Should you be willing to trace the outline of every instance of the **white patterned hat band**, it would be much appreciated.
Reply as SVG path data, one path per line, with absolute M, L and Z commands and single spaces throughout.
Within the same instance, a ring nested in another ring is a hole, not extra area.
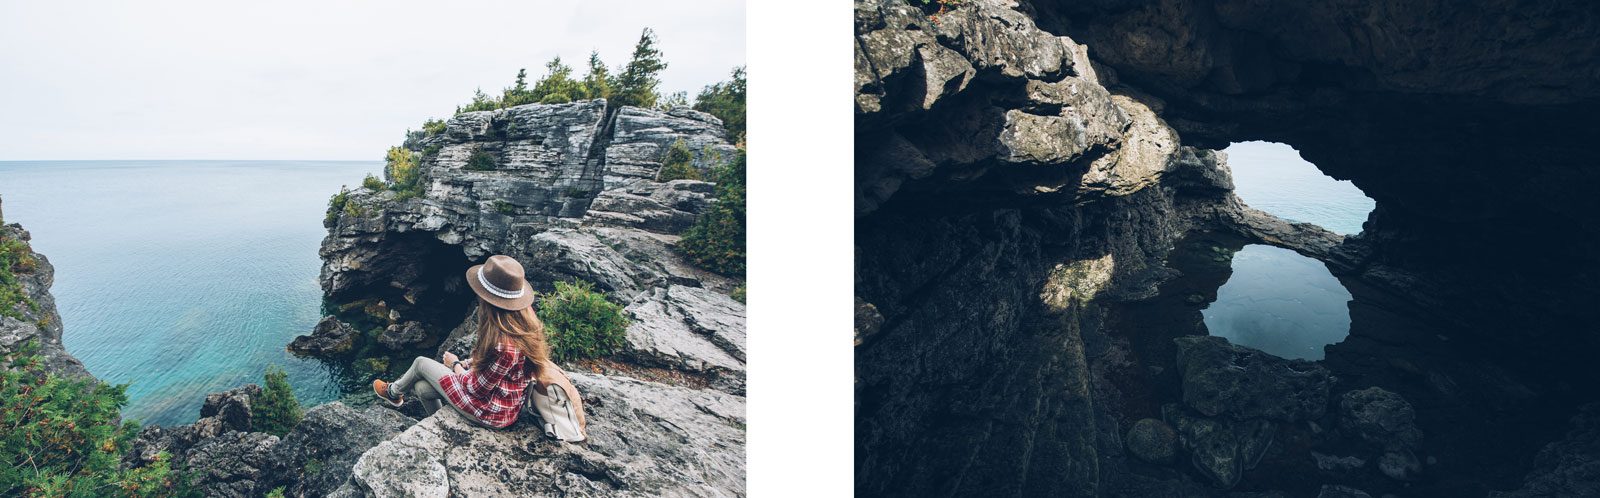
M 514 299 L 522 297 L 527 289 L 521 289 L 514 291 L 510 291 L 502 289 L 492 284 L 485 278 L 483 268 L 479 267 L 477 273 L 477 278 L 486 291 L 499 297 L 507 299 Z

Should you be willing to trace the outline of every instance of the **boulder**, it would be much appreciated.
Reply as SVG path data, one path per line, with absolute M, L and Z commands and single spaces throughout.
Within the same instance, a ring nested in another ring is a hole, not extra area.
M 392 350 L 399 350 L 414 345 L 422 343 L 427 340 L 428 336 L 427 330 L 421 323 L 414 321 L 389 325 L 380 336 L 378 340 L 384 346 Z
M 251 401 L 260 397 L 263 392 L 263 388 L 257 384 L 251 383 L 241 387 L 219 393 L 208 394 L 202 407 L 201 414 L 202 419 L 212 418 L 219 422 L 224 431 L 234 431 L 249 432 L 251 428 L 252 413 L 251 408 Z
M 311 408 L 292 431 L 284 436 L 273 449 L 270 456 L 272 478 L 265 488 L 287 487 L 284 496 L 303 497 L 319 497 L 328 495 L 347 482 L 355 462 L 365 451 L 413 426 L 417 421 L 386 408 L 372 405 L 363 410 L 356 410 L 338 401 Z
M 1339 403 L 1340 411 L 1340 422 L 1343 427 L 1368 442 L 1376 444 L 1386 449 L 1413 449 L 1421 442 L 1422 434 L 1415 424 L 1415 410 L 1402 396 L 1378 387 L 1346 392 L 1342 395 Z
M 1274 439 L 1276 428 L 1271 422 L 1260 418 L 1241 421 L 1224 418 L 1214 418 L 1194 415 L 1175 403 L 1163 406 L 1163 418 L 1174 427 L 1183 448 L 1190 453 L 1192 465 L 1215 484 L 1224 489 L 1230 489 L 1240 481 L 1244 471 L 1254 468 L 1264 455 Z
M 1235 419 L 1262 418 L 1285 422 L 1295 422 L 1320 417 L 1325 411 L 1329 396 L 1330 376 L 1326 369 L 1314 362 L 1303 360 L 1287 360 L 1251 348 L 1230 344 L 1225 338 L 1210 336 L 1187 336 L 1174 339 L 1177 345 L 1177 362 L 1182 378 L 1183 402 L 1191 408 L 1208 416 L 1226 415 Z
M 314 355 L 332 355 L 342 353 L 350 349 L 355 339 L 359 334 L 354 328 L 332 316 L 325 316 L 316 326 L 311 335 L 302 335 L 295 338 L 288 347 L 291 352 Z
M 194 477 L 194 488 L 201 491 L 206 498 L 254 498 L 264 494 L 270 489 L 259 484 L 272 464 L 270 452 L 279 441 L 278 437 L 263 433 L 231 431 L 219 436 L 201 441 L 188 453 L 186 467 Z
M 1165 423 L 1157 419 L 1147 418 L 1138 421 L 1130 428 L 1125 438 L 1125 444 L 1128 450 L 1137 457 L 1147 462 L 1159 464 L 1170 463 L 1176 453 L 1177 448 L 1177 436 L 1173 429 Z
M 488 429 L 470 423 L 452 410 L 444 409 L 365 452 L 355 463 L 352 475 L 356 490 L 338 491 L 379 497 L 400 496 L 738 496 L 745 495 L 744 398 L 712 390 L 693 390 L 617 377 L 571 373 L 572 380 L 584 398 L 589 420 L 587 443 L 576 445 L 550 439 L 537 429 L 537 417 L 523 417 L 507 429 Z

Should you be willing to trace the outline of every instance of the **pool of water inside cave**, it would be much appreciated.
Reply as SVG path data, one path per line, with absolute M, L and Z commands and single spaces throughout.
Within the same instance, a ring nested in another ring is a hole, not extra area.
M 1253 243 L 1231 254 L 1231 274 L 1218 290 L 1216 299 L 1200 311 L 1210 335 L 1227 338 L 1232 343 L 1254 348 L 1281 357 L 1295 359 L 1323 360 L 1325 346 L 1338 343 L 1349 335 L 1351 319 L 1348 306 L 1352 296 L 1321 262 L 1286 249 Z M 1210 246 L 1215 258 L 1229 258 L 1231 250 L 1219 246 Z

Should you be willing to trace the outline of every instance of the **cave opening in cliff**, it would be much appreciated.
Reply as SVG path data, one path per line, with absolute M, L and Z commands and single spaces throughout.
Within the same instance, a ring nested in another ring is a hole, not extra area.
M 1334 179 L 1303 158 L 1297 150 L 1287 144 L 1259 141 L 1235 142 L 1224 150 L 1235 185 L 1235 193 L 1245 204 L 1291 222 L 1308 222 L 1339 234 L 1349 235 L 1359 233 L 1376 203 L 1350 181 Z

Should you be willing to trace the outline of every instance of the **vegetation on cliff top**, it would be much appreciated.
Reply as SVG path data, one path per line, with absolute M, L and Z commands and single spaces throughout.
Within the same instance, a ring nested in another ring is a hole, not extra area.
M 556 292 L 542 297 L 538 314 L 545 328 L 553 359 L 560 361 L 607 356 L 622 347 L 629 320 L 623 311 L 623 307 L 606 299 L 604 293 L 594 291 L 591 283 L 579 280 L 575 283 L 555 282 Z
M 694 225 L 684 232 L 676 248 L 697 266 L 728 276 L 742 277 L 746 271 L 745 211 L 745 173 L 746 153 L 741 150 L 732 162 L 717 167 L 713 174 L 712 181 L 716 182 L 715 194 L 717 201 Z
M 90 379 L 75 379 L 46 374 L 40 370 L 41 358 L 33 354 L 40 346 L 34 339 L 18 351 L 5 357 L 5 369 L 0 372 L 0 496 L 66 497 L 71 496 L 181 496 L 191 491 L 176 479 L 164 451 L 153 464 L 136 469 L 118 468 L 121 458 L 140 429 L 138 422 L 128 421 L 117 424 L 120 408 L 127 403 L 126 385 L 105 385 Z
M 746 83 L 745 68 L 741 66 L 733 69 L 730 80 L 705 87 L 696 98 L 693 109 L 711 114 L 722 120 L 730 142 L 741 143 L 745 140 Z
M 597 52 L 591 52 L 586 73 L 581 79 L 574 78 L 573 68 L 565 64 L 559 56 L 545 64 L 546 74 L 530 87 L 527 83 L 526 69 L 519 69 L 514 84 L 502 90 L 499 96 L 488 95 L 480 89 L 476 91 L 471 102 L 457 108 L 456 113 L 501 109 L 531 103 L 559 104 L 579 100 L 606 98 L 611 106 L 655 107 L 661 98 L 657 88 L 660 82 L 659 73 L 667 67 L 656 44 L 655 33 L 646 27 L 636 45 L 631 60 L 614 74 L 607 69 Z

